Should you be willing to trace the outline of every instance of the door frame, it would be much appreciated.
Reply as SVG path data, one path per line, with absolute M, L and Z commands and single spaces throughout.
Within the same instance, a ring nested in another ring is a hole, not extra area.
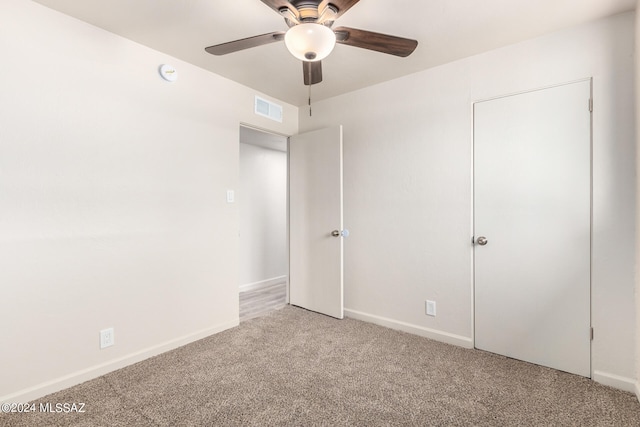
M 476 99 L 470 102 L 471 131 L 471 214 L 470 225 L 471 235 L 469 239 L 470 247 L 471 281 L 471 336 L 473 348 L 476 349 L 476 311 L 475 250 L 474 239 L 476 235 L 475 224 L 475 201 L 476 197 L 475 178 L 475 104 L 534 92 L 582 82 L 589 82 L 590 94 L 589 106 L 590 111 L 589 148 L 590 152 L 589 177 L 590 196 L 589 209 L 590 224 L 589 229 L 590 236 L 589 259 L 589 321 L 592 334 L 589 347 L 590 373 L 590 379 L 594 378 L 593 355 L 593 218 L 593 166 L 594 162 L 593 137 L 593 77 L 582 78 L 544 86 L 483 98 Z
M 290 190 L 291 176 L 290 172 L 291 160 L 290 152 L 291 136 L 289 135 L 262 128 L 253 124 L 240 121 L 238 128 L 243 127 L 263 133 L 279 136 L 286 138 L 286 209 L 286 242 L 285 246 L 286 262 L 286 304 L 290 304 L 291 284 L 290 278 L 291 256 L 291 223 L 290 219 L 291 213 L 291 194 Z M 343 177 L 342 173 L 343 165 L 343 160 L 341 156 L 341 163 L 340 167 L 341 171 L 340 180 L 342 187 Z M 344 237 L 342 235 L 339 240 L 342 246 L 344 243 Z M 343 216 L 341 219 L 340 228 L 342 231 L 343 225 Z M 339 125 L 341 134 L 342 136 L 342 125 Z M 344 268 L 342 259 L 341 264 L 341 269 Z M 238 140 L 240 144 L 240 137 L 238 133 Z M 342 310 L 345 310 L 343 305 Z

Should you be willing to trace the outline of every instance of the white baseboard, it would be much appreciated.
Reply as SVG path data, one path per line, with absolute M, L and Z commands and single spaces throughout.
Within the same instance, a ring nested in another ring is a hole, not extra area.
M 474 348 L 473 340 L 470 338 L 411 324 L 391 319 L 365 313 L 349 309 L 344 309 L 345 316 L 354 319 L 376 324 L 393 329 L 402 331 L 432 339 L 438 341 L 466 348 Z
M 636 394 L 640 400 L 640 390 L 637 382 L 633 379 L 609 373 L 598 371 L 593 371 L 593 380 L 601 384 Z
M 239 321 L 235 320 L 202 330 L 187 335 L 116 359 L 57 378 L 17 392 L 0 397 L 0 403 L 8 403 L 29 402 L 47 395 L 98 377 L 157 355 L 166 352 L 239 325 Z
M 281 283 L 287 281 L 287 277 L 288 276 L 284 275 L 256 282 L 240 285 L 239 290 L 241 292 L 251 291 Z

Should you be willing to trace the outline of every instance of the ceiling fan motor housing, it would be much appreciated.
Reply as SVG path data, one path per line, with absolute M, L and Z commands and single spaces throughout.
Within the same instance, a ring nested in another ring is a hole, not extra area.
M 289 2 L 299 11 L 300 17 L 300 22 L 316 22 L 319 17 L 318 5 L 319 1 L 305 0 L 294 0 Z
M 291 24 L 317 22 L 329 26 L 333 25 L 333 21 L 338 12 L 338 7 L 330 3 L 328 3 L 321 11 L 319 8 L 320 0 L 289 0 L 289 3 L 298 11 L 294 14 L 289 7 L 283 7 L 279 9 L 280 14 L 285 16 L 285 20 L 288 20 L 287 25 L 292 26 Z

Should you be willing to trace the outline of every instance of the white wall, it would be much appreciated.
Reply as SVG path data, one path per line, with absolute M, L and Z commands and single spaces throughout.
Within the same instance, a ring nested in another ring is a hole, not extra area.
M 0 55 L 2 59 L 0 117 L 0 288 L 2 292 L 0 323 L 3 327 L 0 357 L 0 401 L 25 401 L 238 324 L 238 206 L 226 203 L 226 190 L 238 188 L 238 132 L 240 121 L 288 135 L 297 132 L 297 108 L 284 104 L 285 123 L 281 124 L 253 115 L 253 91 L 215 75 L 25 0 L 0 1 Z M 177 68 L 180 77 L 176 83 L 166 83 L 158 77 L 158 65 L 168 62 Z M 107 327 L 115 327 L 115 346 L 100 351 L 97 332 Z
M 472 102 L 589 77 L 594 77 L 594 139 L 592 321 L 596 333 L 592 348 L 593 376 L 595 380 L 633 391 L 635 372 L 634 360 L 636 333 L 634 294 L 635 161 L 633 80 L 634 14 L 628 13 L 482 54 L 314 104 L 313 118 L 300 111 L 300 129 L 304 131 L 343 123 L 344 129 L 345 225 L 352 233 L 345 243 L 345 304 L 347 315 L 376 322 L 466 346 L 473 346 L 472 224 Z M 434 318 L 424 315 L 424 299 L 436 300 L 439 314 Z M 427 41 L 419 48 L 429 49 Z
M 635 360 L 636 368 L 636 375 L 635 392 L 638 399 L 640 400 L 640 317 L 640 277 L 640 227 L 638 227 L 638 212 L 640 212 L 640 197 L 638 197 L 638 189 L 640 189 L 640 129 L 638 125 L 640 121 L 640 61 L 639 57 L 640 53 L 640 14 L 636 12 L 640 9 L 640 0 L 637 0 L 636 5 L 635 36 L 635 93 L 636 101 L 635 105 L 636 135 L 636 279 L 635 295 L 636 311 L 636 356 Z
M 238 198 L 240 237 L 239 282 L 242 291 L 283 280 L 287 274 L 287 195 L 287 156 L 286 152 L 261 147 L 240 142 L 240 174 Z

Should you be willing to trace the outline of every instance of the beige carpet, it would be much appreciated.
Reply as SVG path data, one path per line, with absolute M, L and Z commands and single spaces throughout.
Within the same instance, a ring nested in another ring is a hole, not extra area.
M 336 425 L 491 426 L 640 426 L 640 405 L 634 395 L 599 385 L 587 379 L 475 350 L 467 350 L 350 319 L 340 321 L 293 307 L 286 307 L 269 315 L 244 322 L 238 327 L 44 398 L 40 402 L 59 403 L 86 403 L 85 412 L 77 414 L 0 414 L 0 425 L 5 426 L 284 426 Z

